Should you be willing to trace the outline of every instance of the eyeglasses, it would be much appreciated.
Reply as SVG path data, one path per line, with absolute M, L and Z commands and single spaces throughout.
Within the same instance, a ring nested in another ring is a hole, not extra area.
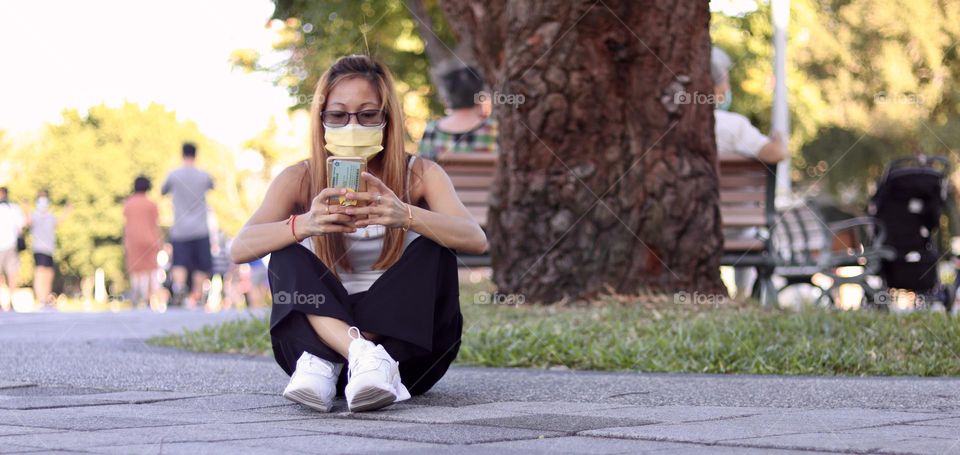
M 356 116 L 358 123 L 363 126 L 378 126 L 384 123 L 386 116 L 382 110 L 364 110 L 357 112 L 335 111 L 325 111 L 321 112 L 321 119 L 325 126 L 334 127 L 343 127 L 350 123 L 350 116 Z

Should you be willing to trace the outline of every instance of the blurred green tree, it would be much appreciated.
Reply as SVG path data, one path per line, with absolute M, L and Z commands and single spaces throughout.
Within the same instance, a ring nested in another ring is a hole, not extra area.
M 926 2 L 905 2 L 897 0 L 792 0 L 788 45 L 788 86 L 791 117 L 791 149 L 800 152 L 794 154 L 794 181 L 825 182 L 825 188 L 845 202 L 863 205 L 873 182 L 890 158 L 922 152 L 947 156 L 957 162 L 958 139 L 950 126 L 960 121 L 960 87 L 955 83 L 960 75 L 959 23 L 951 18 L 960 17 L 960 2 L 945 0 Z M 770 5 L 759 0 L 754 10 L 733 17 L 714 11 L 710 30 L 715 44 L 727 50 L 736 63 L 731 72 L 734 96 L 733 110 L 749 116 L 764 132 L 769 129 L 773 86 Z
M 161 206 L 161 224 L 168 227 L 173 218 L 169 201 L 160 199 L 159 189 L 167 172 L 179 164 L 181 143 L 188 141 L 198 144 L 198 164 L 213 175 L 218 186 L 208 199 L 224 230 L 235 233 L 243 217 L 233 209 L 239 199 L 233 178 L 233 158 L 223 147 L 204 137 L 193 122 L 178 121 L 175 113 L 155 103 L 144 108 L 127 102 L 118 107 L 96 106 L 86 111 L 64 110 L 61 123 L 48 125 L 40 141 L 23 148 L 15 159 L 19 167 L 10 185 L 12 193 L 28 212 L 32 207 L 32 199 L 40 189 L 48 189 L 54 208 L 70 204 L 74 209 L 57 227 L 58 243 L 56 257 L 60 274 L 69 284 L 91 276 L 97 268 L 102 268 L 114 289 L 122 289 L 124 274 L 122 239 L 123 224 L 122 203 L 131 192 L 134 178 L 142 174 L 151 179 L 154 187 L 149 196 Z
M 265 56 L 252 49 L 237 49 L 230 58 L 234 65 L 247 71 L 258 71 L 272 75 L 276 84 L 287 89 L 291 97 L 290 110 L 308 109 L 319 77 L 338 57 L 351 54 L 369 54 L 387 65 L 395 75 L 398 93 L 405 111 L 408 151 L 416 150 L 414 140 L 420 137 L 428 119 L 443 112 L 442 96 L 437 88 L 439 76 L 451 68 L 473 63 L 471 48 L 457 44 L 439 7 L 439 0 L 333 0 L 321 2 L 302 0 L 273 0 L 276 8 L 268 24 L 278 35 L 273 47 L 284 57 Z
M 276 8 L 270 20 L 282 21 L 276 24 L 279 38 L 273 45 L 276 50 L 282 51 L 289 57 L 279 62 L 267 62 L 255 51 L 242 49 L 235 52 L 232 59 L 235 65 L 251 71 L 265 71 L 275 75 L 276 83 L 287 88 L 294 99 L 291 109 L 304 109 L 309 107 L 315 86 L 322 72 L 341 56 L 352 54 L 370 54 L 391 68 L 400 84 L 401 92 L 418 91 L 423 95 L 430 96 L 431 109 L 435 111 L 441 108 L 431 81 L 431 64 L 441 65 L 453 57 L 450 50 L 455 44 L 436 0 L 335 0 L 320 2 L 301 0 L 273 0 Z

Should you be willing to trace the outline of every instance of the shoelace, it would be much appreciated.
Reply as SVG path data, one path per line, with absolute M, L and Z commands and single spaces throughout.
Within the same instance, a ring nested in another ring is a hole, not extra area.
M 364 338 L 362 336 L 362 334 L 358 327 L 352 326 L 348 328 L 348 335 L 351 339 L 355 340 Z M 353 334 L 356 333 L 356 335 Z
M 372 355 L 365 355 L 356 360 L 356 364 L 351 366 L 348 372 L 351 376 L 356 371 L 367 371 L 373 369 L 378 369 L 383 361 L 389 362 L 392 360 L 382 347 L 369 347 L 365 350 L 373 350 Z M 352 326 L 348 328 L 348 336 L 354 340 L 363 339 L 361 332 L 358 327 Z

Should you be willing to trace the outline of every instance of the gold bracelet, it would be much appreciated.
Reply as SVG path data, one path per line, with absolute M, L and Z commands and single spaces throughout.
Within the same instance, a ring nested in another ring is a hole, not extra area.
M 412 209 L 411 204 L 406 204 L 408 213 L 408 217 L 402 228 L 404 232 L 407 232 L 412 225 L 413 220 Z

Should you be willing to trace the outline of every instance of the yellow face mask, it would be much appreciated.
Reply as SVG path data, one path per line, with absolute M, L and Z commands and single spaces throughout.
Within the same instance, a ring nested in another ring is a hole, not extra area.
M 368 160 L 383 150 L 383 126 L 368 127 L 357 124 L 349 124 L 342 127 L 325 127 L 324 137 L 326 150 L 335 156 L 342 157 L 359 157 Z

